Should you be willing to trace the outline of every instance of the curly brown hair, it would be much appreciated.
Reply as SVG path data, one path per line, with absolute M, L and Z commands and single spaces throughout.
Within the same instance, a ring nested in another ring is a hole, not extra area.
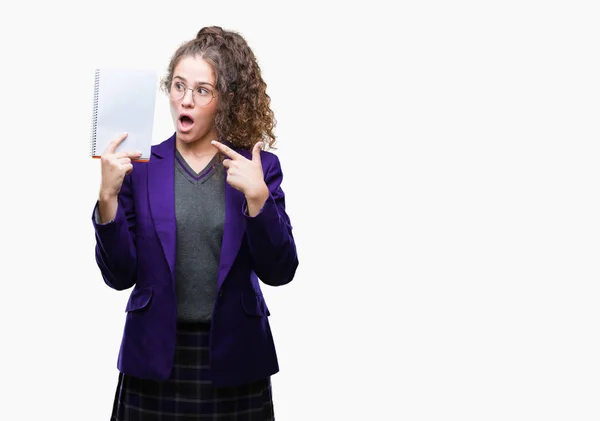
M 172 81 L 174 69 L 182 58 L 188 56 L 199 56 L 210 64 L 216 76 L 216 87 L 220 99 L 215 121 L 216 129 L 220 140 L 231 142 L 233 146 L 251 149 L 256 142 L 263 141 L 263 147 L 273 148 L 277 137 L 272 133 L 276 123 L 273 112 L 270 107 L 270 98 L 266 91 L 267 86 L 262 77 L 256 57 L 246 41 L 240 34 L 233 31 L 225 30 L 218 26 L 203 27 L 197 34 L 196 38 L 183 43 L 174 53 L 170 61 L 166 75 L 161 82 L 162 89 L 168 94 Z

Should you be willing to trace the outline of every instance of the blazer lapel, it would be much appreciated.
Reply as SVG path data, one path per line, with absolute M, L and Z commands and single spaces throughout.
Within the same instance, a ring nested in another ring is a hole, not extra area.
M 170 269 L 173 281 L 175 279 L 176 239 L 176 223 L 174 189 L 174 167 L 175 145 L 175 134 L 173 136 L 154 148 L 152 152 L 153 156 L 148 163 L 148 195 L 150 211 L 153 222 Z
M 232 187 L 225 181 L 225 220 L 220 261 L 217 283 L 217 291 L 219 291 L 239 252 L 245 231 L 245 224 L 243 212 L 243 207 L 245 203 L 245 198 L 243 194 Z M 223 142 L 231 147 L 237 152 L 248 158 L 249 156 L 247 151 L 242 149 L 234 148 L 232 144 L 228 142 Z
M 225 187 L 225 219 L 218 275 L 217 284 L 217 291 L 219 291 L 236 258 L 239 251 L 245 230 L 242 209 L 244 202 L 244 196 L 228 184 L 226 182 Z

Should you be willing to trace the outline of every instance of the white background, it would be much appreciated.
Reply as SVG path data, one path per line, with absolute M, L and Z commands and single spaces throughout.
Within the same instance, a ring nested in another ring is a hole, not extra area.
M 116 361 L 128 293 L 106 288 L 95 264 L 91 215 L 99 184 L 99 162 L 87 157 L 94 67 L 106 65 L 128 65 L 165 70 L 172 52 L 204 26 L 215 24 L 242 32 L 259 58 L 278 123 L 277 129 L 287 202 L 301 261 L 295 281 L 283 288 L 264 287 L 282 370 L 273 379 L 276 416 L 279 421 L 334 420 L 600 420 L 599 260 L 600 250 L 599 151 L 600 76 L 598 11 L 592 1 L 421 2 L 383 6 L 383 2 L 300 2 L 293 4 L 254 2 L 84 2 L 13 2 L 0 10 L 1 68 L 1 249 L 0 420 L 108 420 L 117 380 Z M 158 99 L 154 144 L 166 139 L 173 132 L 165 97 Z

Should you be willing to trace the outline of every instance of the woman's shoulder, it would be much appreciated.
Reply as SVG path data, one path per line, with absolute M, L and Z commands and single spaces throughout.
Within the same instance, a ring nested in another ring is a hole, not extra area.
M 279 164 L 279 157 L 273 152 L 265 150 L 260 150 L 260 157 L 263 164 L 267 163 L 269 164 L 273 163 L 275 164 Z M 249 159 L 253 158 L 252 157 L 252 150 L 248 148 L 236 147 L 235 146 L 231 148 L 241 155 Z
M 273 152 L 264 150 L 261 150 L 261 160 L 274 161 L 279 162 L 279 158 L 278 155 Z

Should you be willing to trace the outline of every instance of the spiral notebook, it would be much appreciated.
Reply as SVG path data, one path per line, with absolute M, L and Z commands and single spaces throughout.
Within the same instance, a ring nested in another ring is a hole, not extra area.
M 90 155 L 94 158 L 100 158 L 108 145 L 115 137 L 124 132 L 129 133 L 126 139 L 118 146 L 117 151 L 140 151 L 143 155 L 135 161 L 147 162 L 150 158 L 153 130 L 155 104 L 158 87 L 158 77 L 156 72 L 144 69 L 122 68 L 97 68 L 95 72 L 94 92 L 91 135 L 90 144 Z

